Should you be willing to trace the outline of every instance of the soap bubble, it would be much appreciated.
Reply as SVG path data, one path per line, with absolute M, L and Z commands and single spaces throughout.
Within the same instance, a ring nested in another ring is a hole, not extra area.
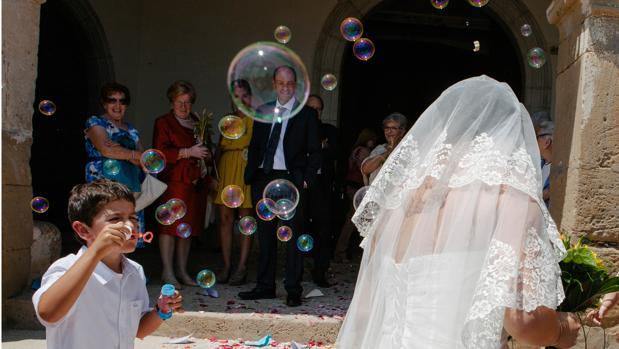
M 489 1 L 490 0 L 468 0 L 469 4 L 476 7 L 482 7 L 486 5 Z
M 238 227 L 240 232 L 245 235 L 250 235 L 254 234 L 257 229 L 257 223 L 256 219 L 250 216 L 246 216 L 241 218 L 238 222 Z
M 370 39 L 362 38 L 355 41 L 353 45 L 353 52 L 356 58 L 360 60 L 366 61 L 370 59 L 374 55 L 375 51 L 375 47 L 373 43 Z
M 528 24 L 523 24 L 520 29 L 521 34 L 525 37 L 529 37 L 532 33 L 532 29 L 530 25 Z
M 293 233 L 291 228 L 287 226 L 281 226 L 277 229 L 276 234 L 279 241 L 285 242 L 289 241 L 292 237 Z
M 175 220 L 181 219 L 185 216 L 187 211 L 187 207 L 183 200 L 177 198 L 173 198 L 169 200 L 168 199 L 167 205 L 168 204 L 174 219 Z
M 357 190 L 353 198 L 353 206 L 355 210 L 357 209 L 365 196 L 370 186 L 364 186 Z
M 527 58 L 528 63 L 530 67 L 537 69 L 541 68 L 545 63 L 546 62 L 546 58 L 545 53 L 543 49 L 538 47 L 535 47 L 528 51 Z
M 431 3 L 434 8 L 439 9 L 443 9 L 449 4 L 449 0 L 431 0 Z
M 480 49 L 480 45 L 479 41 L 475 40 L 473 43 L 473 50 L 474 52 L 478 52 Z
M 175 219 L 169 204 L 165 203 L 157 207 L 156 211 L 155 212 L 155 217 L 158 222 L 163 225 L 170 225 L 174 223 Z
M 140 161 L 143 166 L 149 173 L 153 174 L 160 173 L 165 168 L 166 160 L 165 155 L 160 151 L 156 149 L 149 149 L 144 151 L 141 157 Z
M 47 100 L 43 100 L 39 102 L 38 109 L 40 113 L 49 116 L 53 115 L 56 111 L 56 106 L 53 101 Z
M 268 202 L 273 200 L 267 199 L 260 199 L 256 205 L 256 211 L 257 215 L 261 220 L 265 221 L 269 221 L 273 220 L 276 216 L 269 208 L 269 206 L 274 206 L 274 203 L 268 203 Z
M 303 234 L 297 238 L 297 243 L 296 241 L 297 247 L 298 249 L 303 252 L 307 252 L 313 249 L 314 245 L 314 241 L 312 237 L 311 236 L 307 234 Z
M 277 217 L 282 220 L 286 221 L 290 220 L 295 216 L 296 210 L 296 209 L 284 214 L 278 214 Z
M 192 232 L 192 229 L 190 225 L 186 223 L 181 223 L 177 226 L 176 230 L 176 234 L 180 237 L 185 239 L 190 237 Z
M 260 122 L 269 122 L 280 121 L 295 116 L 305 105 L 310 89 L 309 77 L 305 66 L 297 54 L 283 45 L 271 42 L 259 42 L 248 46 L 240 51 L 234 58 L 230 64 L 227 77 L 228 89 L 234 103 L 237 108 L 246 115 Z M 251 105 L 247 105 L 239 98 L 234 95 L 234 86 L 233 81 L 244 80 L 249 83 L 252 93 Z M 278 99 L 285 104 L 293 96 L 296 100 L 296 106 L 293 110 L 282 113 L 275 110 L 274 102 Z M 274 73 L 277 68 L 277 77 Z
M 285 44 L 289 42 L 291 38 L 291 31 L 287 26 L 281 25 L 274 30 L 274 36 L 277 41 L 282 44 Z
M 216 281 L 216 279 L 215 275 L 211 270 L 207 269 L 203 269 L 197 274 L 196 281 L 199 286 L 203 288 L 209 288 L 215 285 Z
M 244 198 L 244 194 L 242 189 L 237 185 L 232 184 L 223 188 L 221 195 L 221 199 L 224 205 L 231 208 L 236 208 L 242 205 Z
M 340 25 L 340 32 L 345 40 L 353 42 L 360 38 L 363 33 L 363 27 L 362 23 L 359 19 L 352 17 L 348 17 L 343 20 Z
M 335 75 L 329 73 L 322 76 L 321 80 L 321 84 L 322 86 L 325 90 L 330 91 L 334 90 L 337 86 L 338 81 Z
M 275 179 L 266 185 L 263 194 L 263 199 L 271 199 L 266 202 L 270 210 L 270 211 L 278 215 L 286 215 L 295 209 L 299 201 L 299 192 L 292 182 L 284 179 Z
M 234 115 L 226 115 L 220 119 L 218 124 L 218 128 L 223 137 L 234 140 L 238 139 L 244 135 L 246 131 L 245 124 L 242 118 L 238 116 Z
M 366 186 L 359 189 L 355 194 L 353 198 L 353 207 L 357 210 L 362 210 L 361 213 L 355 213 L 367 218 L 372 219 L 376 218 L 381 209 L 382 208 L 391 207 L 385 198 L 384 194 L 378 189 L 374 187 L 370 186 Z
M 35 196 L 31 201 L 30 205 L 32 210 L 37 213 L 42 213 L 46 212 L 49 208 L 49 203 L 47 199 L 43 197 L 39 196 Z
M 108 177 L 113 177 L 119 174 L 121 169 L 121 166 L 118 160 L 112 159 L 108 159 L 103 162 L 103 164 L 102 169 L 105 176 Z

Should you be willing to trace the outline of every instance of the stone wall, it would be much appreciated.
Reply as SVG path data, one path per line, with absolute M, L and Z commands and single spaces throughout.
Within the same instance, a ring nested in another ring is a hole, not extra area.
M 619 0 L 595 0 L 587 1 L 563 0 L 553 2 L 547 11 L 549 21 L 558 26 L 560 33 L 555 113 L 556 125 L 553 150 L 553 164 L 551 176 L 551 213 L 563 231 L 578 236 L 584 236 L 600 244 L 599 252 L 615 263 L 613 269 L 619 269 L 616 245 L 619 241 L 619 36 Z
M 28 281 L 30 264 L 30 247 L 32 243 L 33 220 L 29 205 L 32 198 L 31 176 L 29 163 L 32 140 L 32 121 L 37 65 L 37 57 L 39 34 L 39 20 L 41 0 L 4 0 L 2 4 L 2 179 L 2 283 L 3 305 L 6 298 L 15 295 L 25 287 Z

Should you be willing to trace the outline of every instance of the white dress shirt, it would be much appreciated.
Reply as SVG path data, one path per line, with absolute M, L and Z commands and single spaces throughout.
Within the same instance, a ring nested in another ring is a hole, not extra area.
M 46 328 L 47 349 L 108 349 L 112 348 L 127 349 L 133 348 L 140 320 L 143 315 L 150 310 L 149 305 L 149 298 L 145 284 L 145 277 L 141 265 L 123 256 L 122 265 L 123 273 L 119 274 L 113 271 L 103 263 L 99 262 L 77 300 L 66 315 L 56 323 L 49 323 L 41 319 L 39 315 L 38 306 L 41 296 L 86 252 L 86 247 L 82 247 L 77 254 L 70 254 L 54 262 L 43 276 L 41 286 L 35 293 L 32 299 L 38 319 Z
M 284 112 L 280 114 L 283 119 L 281 131 L 276 150 L 274 157 L 273 168 L 275 170 L 287 170 L 286 166 L 283 142 L 287 126 L 289 116 L 294 106 L 296 100 L 293 96 L 287 103 L 283 105 L 277 99 L 275 108 L 285 108 Z M 271 133 L 273 130 L 276 121 L 274 121 L 271 126 Z M 258 167 L 262 168 L 263 164 Z M 270 133 L 269 136 L 270 139 Z

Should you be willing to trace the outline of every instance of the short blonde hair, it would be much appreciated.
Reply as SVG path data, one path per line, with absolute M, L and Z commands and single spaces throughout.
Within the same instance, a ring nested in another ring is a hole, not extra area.
M 173 103 L 175 98 L 181 95 L 185 94 L 189 94 L 191 99 L 191 104 L 195 103 L 196 98 L 196 94 L 194 86 L 190 83 L 186 81 L 180 80 L 175 82 L 168 88 L 167 92 L 167 96 L 170 102 Z

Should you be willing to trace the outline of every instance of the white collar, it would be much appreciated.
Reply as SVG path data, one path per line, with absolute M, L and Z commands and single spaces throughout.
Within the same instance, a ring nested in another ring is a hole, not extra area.
M 281 108 L 281 107 L 285 108 L 290 112 L 291 112 L 293 108 L 296 101 L 296 98 L 293 96 L 287 103 L 282 105 L 279 101 L 279 99 L 276 100 L 276 108 Z

